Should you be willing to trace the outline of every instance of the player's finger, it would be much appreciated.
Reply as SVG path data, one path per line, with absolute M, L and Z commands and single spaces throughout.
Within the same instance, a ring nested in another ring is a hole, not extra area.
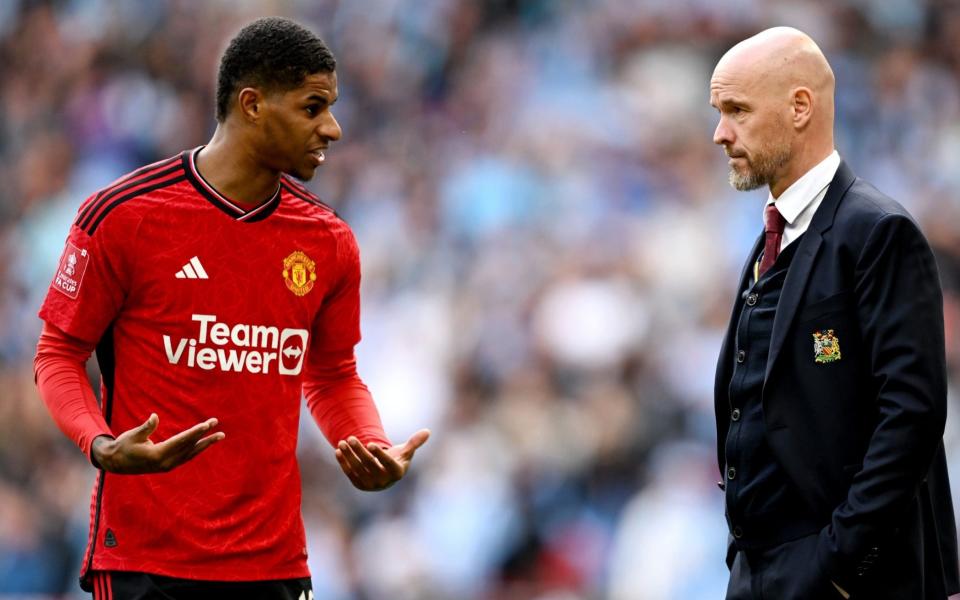
M 370 473 L 370 489 L 380 490 L 390 486 L 402 477 L 405 469 L 394 460 L 388 456 L 393 463 L 390 467 L 385 466 L 371 450 L 363 446 L 357 438 L 351 436 L 350 441 L 350 446 L 359 456 Z M 370 447 L 379 449 L 379 445 L 371 444 Z
M 353 472 L 353 469 L 350 464 L 347 460 L 343 452 L 339 448 L 335 450 L 335 456 L 344 473 L 349 476 L 352 476 Z
M 196 444 L 189 452 L 184 462 L 193 458 L 210 446 L 224 439 L 226 434 L 222 432 L 217 432 L 201 439 Z
M 366 467 L 347 442 L 341 441 L 338 446 L 338 448 L 343 455 L 344 459 L 350 467 L 350 471 L 359 476 L 369 475 L 368 471 Z
M 368 471 L 374 474 L 380 474 L 384 472 L 384 468 L 373 454 L 355 437 L 349 438 L 349 444 L 351 448 L 361 461 Z
M 161 451 L 189 451 L 203 435 L 218 424 L 217 418 L 211 418 L 171 437 L 159 444 Z
M 360 489 L 368 489 L 366 482 L 362 481 L 358 476 L 343 452 L 338 448 L 335 452 L 336 458 L 342 470 L 354 486 Z
M 393 480 L 398 480 L 404 476 L 405 470 L 403 466 L 381 446 L 371 443 L 368 447 L 369 449 Z
M 405 444 L 401 453 L 407 460 L 412 459 L 416 450 L 425 444 L 431 435 L 430 429 L 421 429 L 412 435 Z
M 159 416 L 155 413 L 151 413 L 147 420 L 132 431 L 132 438 L 137 441 L 140 442 L 146 441 L 149 437 L 156 429 L 159 423 Z

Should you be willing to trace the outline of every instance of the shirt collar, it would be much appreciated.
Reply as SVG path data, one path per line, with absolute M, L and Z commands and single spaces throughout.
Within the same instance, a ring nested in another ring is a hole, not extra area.
M 775 200 L 770 194 L 766 204 L 775 203 L 778 211 L 782 214 L 787 223 L 792 225 L 798 217 L 832 181 L 840 162 L 840 157 L 835 149 L 829 156 L 808 171 L 796 181 Z

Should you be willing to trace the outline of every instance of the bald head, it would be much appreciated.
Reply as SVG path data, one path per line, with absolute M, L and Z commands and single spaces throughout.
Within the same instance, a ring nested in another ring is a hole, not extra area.
M 773 93 L 789 93 L 791 88 L 802 87 L 809 88 L 821 102 L 829 101 L 831 108 L 835 84 L 833 71 L 819 47 L 807 34 L 791 27 L 775 27 L 764 31 L 733 46 L 719 61 L 714 72 L 714 78 L 719 75 L 745 79 L 758 86 Z
M 714 137 L 715 142 L 724 146 L 730 156 L 743 155 L 748 160 L 753 153 L 757 164 L 732 165 L 731 180 L 738 189 L 749 189 L 767 184 L 775 194 L 793 181 L 833 151 L 833 133 L 835 79 L 829 64 L 818 46 L 808 35 L 794 28 L 776 27 L 764 31 L 735 45 L 718 62 L 711 80 L 711 104 L 721 111 L 721 120 Z M 737 173 L 750 176 L 749 181 L 733 182 Z

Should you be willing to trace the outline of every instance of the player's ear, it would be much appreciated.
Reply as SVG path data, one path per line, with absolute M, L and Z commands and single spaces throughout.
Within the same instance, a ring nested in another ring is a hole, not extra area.
M 244 119 L 254 124 L 260 120 L 263 108 L 264 100 L 264 94 L 259 90 L 252 87 L 245 87 L 238 92 L 238 103 L 240 111 Z

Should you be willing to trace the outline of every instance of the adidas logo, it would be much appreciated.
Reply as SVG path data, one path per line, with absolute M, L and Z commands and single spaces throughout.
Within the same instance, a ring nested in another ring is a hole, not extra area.
M 208 275 L 199 261 L 198 257 L 195 256 L 174 275 L 177 279 L 209 279 Z

